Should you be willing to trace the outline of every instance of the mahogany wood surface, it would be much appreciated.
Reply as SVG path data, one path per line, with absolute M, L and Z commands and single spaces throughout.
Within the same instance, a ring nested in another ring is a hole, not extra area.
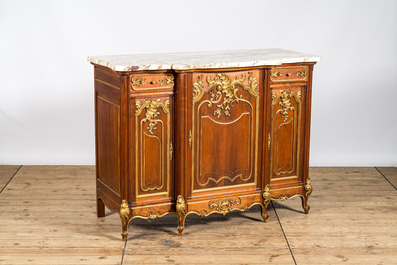
M 186 216 L 192 213 L 204 216 L 214 213 L 226 214 L 236 210 L 244 211 L 257 204 L 261 205 L 263 219 L 267 222 L 266 208 L 271 200 L 284 200 L 297 196 L 301 197 L 305 214 L 310 210 L 307 201 L 312 191 L 308 173 L 312 72 L 314 63 L 302 63 L 270 66 L 216 69 L 199 69 L 183 71 L 166 70 L 126 72 L 116 72 L 95 64 L 95 113 L 96 135 L 97 217 L 105 216 L 104 205 L 115 211 L 119 211 L 122 222 L 122 238 L 126 238 L 130 221 L 135 218 L 153 219 L 171 213 L 177 213 L 179 234 L 182 235 Z

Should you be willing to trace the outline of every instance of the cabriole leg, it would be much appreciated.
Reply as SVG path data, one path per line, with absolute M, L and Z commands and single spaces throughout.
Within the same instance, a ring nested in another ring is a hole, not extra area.
M 179 236 L 182 236 L 183 230 L 184 230 L 186 213 L 186 203 L 184 199 L 180 194 L 177 198 L 176 205 L 176 212 L 178 220 L 178 232 Z
M 263 199 L 264 199 L 262 207 L 262 217 L 265 223 L 266 221 L 267 223 L 269 216 L 266 212 L 268 204 L 270 203 L 271 199 L 270 189 L 269 188 L 267 184 L 266 186 L 263 195 Z
M 128 235 L 128 228 L 130 212 L 129 206 L 127 201 L 125 200 L 123 200 L 120 207 L 120 212 L 119 212 L 122 223 L 122 233 L 121 233 L 123 241 L 125 241 Z
M 302 200 L 302 206 L 304 210 L 305 214 L 308 214 L 310 207 L 307 203 L 308 199 L 312 192 L 312 188 L 310 180 L 310 178 L 308 178 L 304 187 L 305 191 L 305 192 L 301 198 Z
M 270 216 L 266 213 L 267 209 L 266 211 L 267 206 L 265 205 L 261 205 L 262 209 L 262 210 L 261 214 L 264 221 L 265 222 L 267 222 L 269 217 Z

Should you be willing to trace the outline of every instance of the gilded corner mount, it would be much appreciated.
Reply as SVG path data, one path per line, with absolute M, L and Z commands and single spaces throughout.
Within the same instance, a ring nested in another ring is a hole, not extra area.
M 266 185 L 264 192 L 262 196 L 263 196 L 264 202 L 265 207 L 267 207 L 271 200 L 271 196 L 269 186 L 270 185 Z
M 128 224 L 130 212 L 129 206 L 127 201 L 126 200 L 122 200 L 122 202 L 120 206 L 120 210 L 119 212 L 120 216 L 123 226 L 126 226 Z

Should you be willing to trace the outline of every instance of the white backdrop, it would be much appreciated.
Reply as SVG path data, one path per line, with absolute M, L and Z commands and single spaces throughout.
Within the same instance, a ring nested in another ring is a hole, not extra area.
M 396 116 L 397 78 L 397 1 L 328 0 L 324 1 L 309 0 L 269 1 L 215 1 L 211 0 L 189 1 L 26 1 L 0 0 L 0 164 L 94 164 L 94 130 L 93 67 L 85 60 L 88 55 L 190 51 L 261 48 L 284 48 L 322 56 L 324 60 L 315 66 L 313 90 L 311 148 L 311 166 L 350 166 L 397 165 L 397 120 Z

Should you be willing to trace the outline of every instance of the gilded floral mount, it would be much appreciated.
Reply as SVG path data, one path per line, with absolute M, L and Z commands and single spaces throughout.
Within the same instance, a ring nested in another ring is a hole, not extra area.
M 279 104 L 281 107 L 281 114 L 284 119 L 284 123 L 288 118 L 289 116 L 288 111 L 291 111 L 295 109 L 291 105 L 291 98 L 294 98 L 295 100 L 298 104 L 300 103 L 301 95 L 301 91 L 299 91 L 295 94 L 292 90 L 280 90 L 279 93 L 273 92 L 272 93 L 272 105 L 276 104 L 278 99 L 280 98 L 280 100 Z
M 198 80 L 193 84 L 193 102 L 198 102 L 203 96 L 206 92 L 209 93 L 210 97 L 208 104 L 208 107 L 211 107 L 215 103 L 217 108 L 212 114 L 218 118 L 222 117 L 222 110 L 225 116 L 231 116 L 231 108 L 233 108 L 235 103 L 239 103 L 239 101 L 244 97 L 241 95 L 237 95 L 240 87 L 249 92 L 252 97 L 256 98 L 260 95 L 257 90 L 258 84 L 257 78 L 254 77 L 252 72 L 248 72 L 249 75 L 248 80 L 248 87 L 244 82 L 246 75 L 243 73 L 240 77 L 236 75 L 235 79 L 231 80 L 229 76 L 225 74 L 217 74 L 213 80 L 209 75 L 206 80 L 208 87 L 204 88 L 204 83 L 202 79 L 203 75 L 198 76 Z
M 142 123 L 149 122 L 148 126 L 147 128 L 150 133 L 153 134 L 153 130 L 157 129 L 157 123 L 162 120 L 156 118 L 161 113 L 157 111 L 160 106 L 165 114 L 169 113 L 169 100 L 165 100 L 164 103 L 160 103 L 160 99 L 156 99 L 152 100 L 147 99 L 143 105 L 140 101 L 135 101 L 136 107 L 136 111 L 135 115 L 138 117 L 146 107 L 146 112 L 145 116 L 146 117 L 141 120 Z

